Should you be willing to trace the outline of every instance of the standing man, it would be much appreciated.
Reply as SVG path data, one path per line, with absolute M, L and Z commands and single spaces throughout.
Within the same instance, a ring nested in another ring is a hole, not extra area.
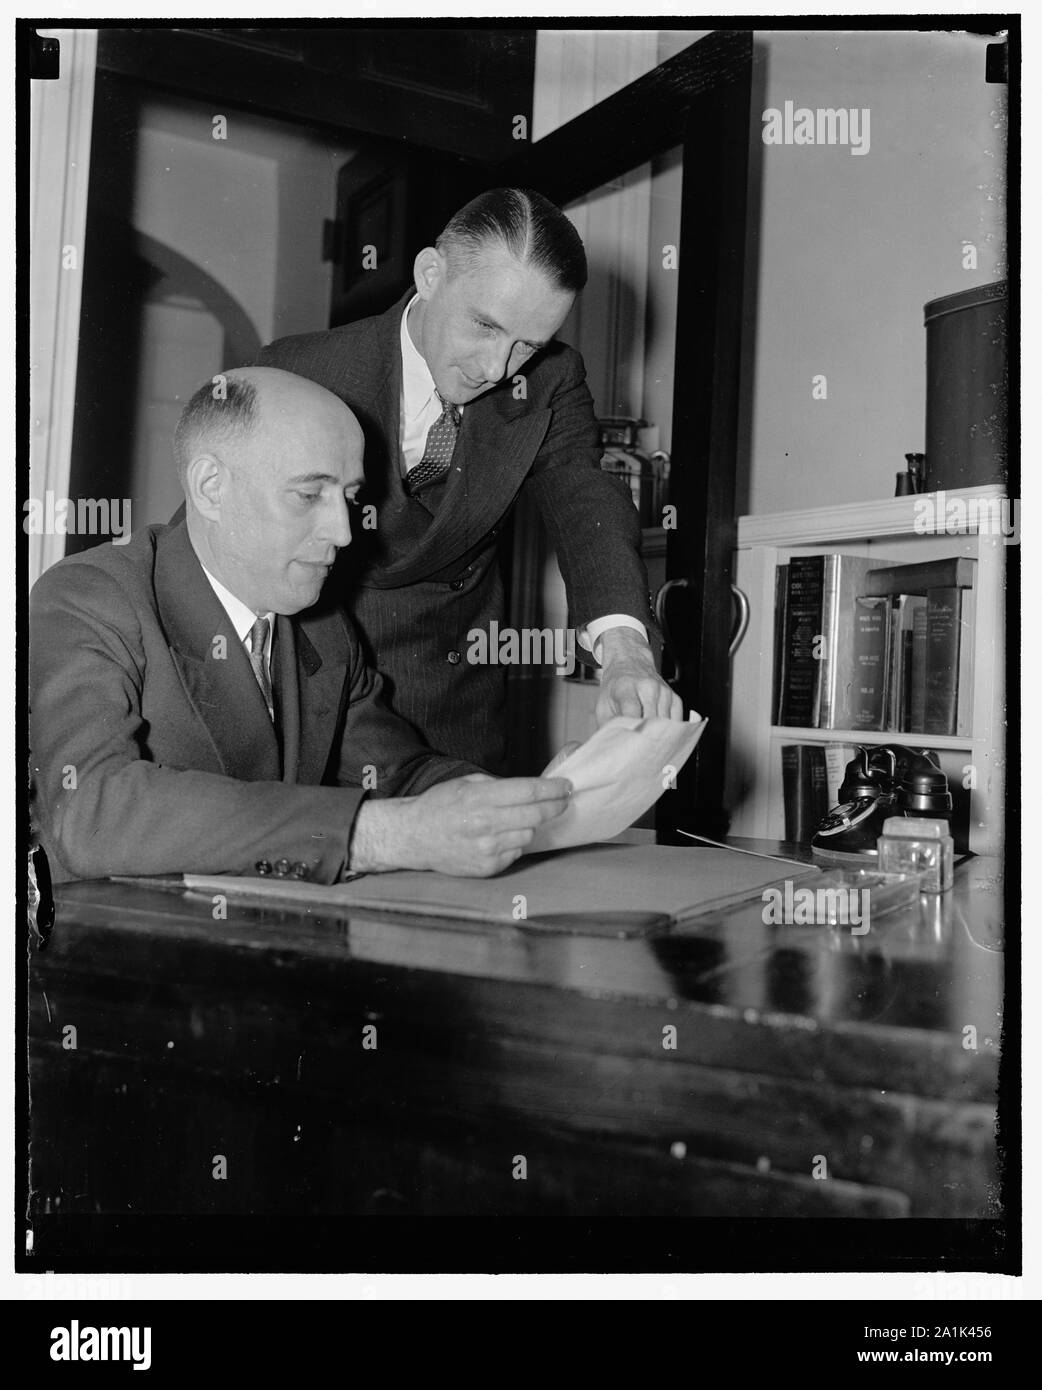
M 647 636 L 649 601 L 637 513 L 622 484 L 602 471 L 593 405 L 580 355 L 554 338 L 588 276 L 582 241 L 564 214 L 537 192 L 500 188 L 481 195 L 453 216 L 434 246 L 421 249 L 414 263 L 415 288 L 384 314 L 332 330 L 280 340 L 264 350 L 260 362 L 311 378 L 337 395 L 353 409 L 365 430 L 365 503 L 375 505 L 375 528 L 361 531 L 338 581 L 367 645 L 369 660 L 383 674 L 388 702 L 438 751 L 497 769 L 505 757 L 503 668 L 467 664 L 468 633 L 505 622 L 496 542 L 522 489 L 534 497 L 556 549 L 579 642 L 602 666 L 598 723 L 618 714 L 682 717 L 681 701 L 658 676 Z

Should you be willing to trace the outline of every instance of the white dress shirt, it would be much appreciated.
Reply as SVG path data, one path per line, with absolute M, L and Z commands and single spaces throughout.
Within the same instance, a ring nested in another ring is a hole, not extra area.
M 422 460 L 429 429 L 443 413 L 443 406 L 436 392 L 435 383 L 425 360 L 413 342 L 408 326 L 409 313 L 420 297 L 417 293 L 409 302 L 403 314 L 400 329 L 402 368 L 402 388 L 400 404 L 400 465 L 405 476 Z M 611 614 L 591 621 L 585 628 L 577 629 L 576 638 L 582 648 L 593 653 L 596 660 L 600 661 L 599 640 L 607 630 L 616 627 L 630 627 L 647 639 L 646 627 L 635 618 L 624 614 Z M 464 407 L 456 407 L 461 416 Z
M 402 390 L 400 404 L 400 451 L 404 474 L 410 472 L 422 459 L 429 430 L 443 412 L 443 405 L 436 391 L 435 383 L 426 362 L 414 344 L 407 325 L 409 311 L 420 297 L 415 294 L 402 316 L 400 334 L 402 365 Z M 463 406 L 456 406 L 457 412 L 462 416 Z
M 270 678 L 270 660 L 275 618 L 274 612 L 263 614 L 256 614 L 216 579 L 203 565 L 204 572 L 215 594 L 225 610 L 238 638 L 243 645 L 248 657 L 253 653 L 250 643 L 250 632 L 259 617 L 267 618 L 269 624 L 264 653 L 264 662 Z

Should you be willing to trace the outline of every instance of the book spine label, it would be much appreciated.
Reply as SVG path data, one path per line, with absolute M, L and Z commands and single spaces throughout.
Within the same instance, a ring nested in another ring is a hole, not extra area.
M 840 611 L 840 578 L 842 559 L 837 553 L 824 556 L 821 641 L 818 649 L 817 692 L 815 725 L 820 728 L 831 728 L 834 722 L 836 695 L 837 652 L 839 637 Z
M 956 734 L 961 613 L 960 589 L 950 586 L 929 590 L 927 597 L 925 708 L 924 731 L 928 734 L 951 735 Z
M 787 611 L 788 589 L 788 564 L 781 564 L 776 567 L 775 583 L 774 632 L 774 671 L 771 718 L 774 724 L 782 723 L 782 697 L 787 681 Z
M 925 732 L 926 705 L 927 623 L 927 609 L 925 601 L 916 605 L 913 615 L 912 635 L 911 673 L 909 684 L 909 716 L 908 731 L 918 733 Z
M 879 730 L 883 728 L 885 709 L 888 640 L 889 636 L 889 604 L 885 598 L 873 599 L 858 598 L 855 602 L 854 631 L 854 676 L 851 705 L 852 727 L 856 729 Z
M 818 660 L 815 654 L 816 640 L 822 633 L 822 600 L 824 569 L 824 556 L 794 556 L 789 560 L 786 629 L 786 673 L 781 695 L 781 723 L 785 725 L 814 727 L 818 686 Z

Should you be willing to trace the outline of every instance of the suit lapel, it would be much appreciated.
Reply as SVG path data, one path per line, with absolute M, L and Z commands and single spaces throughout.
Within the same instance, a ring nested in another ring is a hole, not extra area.
M 547 408 L 531 409 L 525 401 L 515 401 L 509 389 L 502 389 L 480 398 L 465 409 L 450 472 L 442 488 L 434 520 L 419 544 L 403 559 L 367 576 L 366 583 L 378 588 L 395 587 L 413 583 L 448 565 L 469 550 L 496 525 L 522 485 L 550 425 L 551 413 Z
M 306 617 L 299 621 L 280 618 L 280 637 L 284 625 L 289 634 L 283 649 L 282 677 L 289 693 L 284 705 L 286 716 L 283 735 L 284 749 L 284 780 L 313 785 L 321 783 L 328 761 L 346 674 L 346 667 L 343 652 L 319 651 L 319 625 Z
M 275 623 L 275 631 L 273 640 L 271 676 L 276 708 L 276 717 L 282 745 L 282 780 L 289 784 L 296 783 L 299 760 L 300 728 L 300 696 L 298 682 L 296 645 L 292 621 L 283 615 L 277 615 Z
M 279 748 L 268 710 L 244 649 L 224 609 L 212 589 L 192 547 L 184 522 L 163 532 L 157 539 L 155 583 L 158 612 L 188 699 L 207 731 L 224 774 L 242 780 L 279 780 Z

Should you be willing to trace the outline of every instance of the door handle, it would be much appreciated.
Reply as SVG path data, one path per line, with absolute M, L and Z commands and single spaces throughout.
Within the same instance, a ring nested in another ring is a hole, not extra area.
M 731 589 L 737 611 L 737 618 L 728 649 L 728 657 L 733 658 L 747 631 L 750 620 L 750 606 L 747 596 L 733 583 Z
M 689 581 L 685 578 L 667 580 L 659 589 L 656 595 L 654 609 L 656 620 L 662 632 L 667 648 L 673 657 L 675 664 L 679 664 L 677 646 L 673 639 L 665 613 L 665 600 L 673 588 L 689 588 Z M 733 628 L 728 650 L 728 657 L 732 659 L 746 634 L 750 620 L 750 606 L 747 596 L 734 583 L 730 587 L 736 610 L 736 620 Z

